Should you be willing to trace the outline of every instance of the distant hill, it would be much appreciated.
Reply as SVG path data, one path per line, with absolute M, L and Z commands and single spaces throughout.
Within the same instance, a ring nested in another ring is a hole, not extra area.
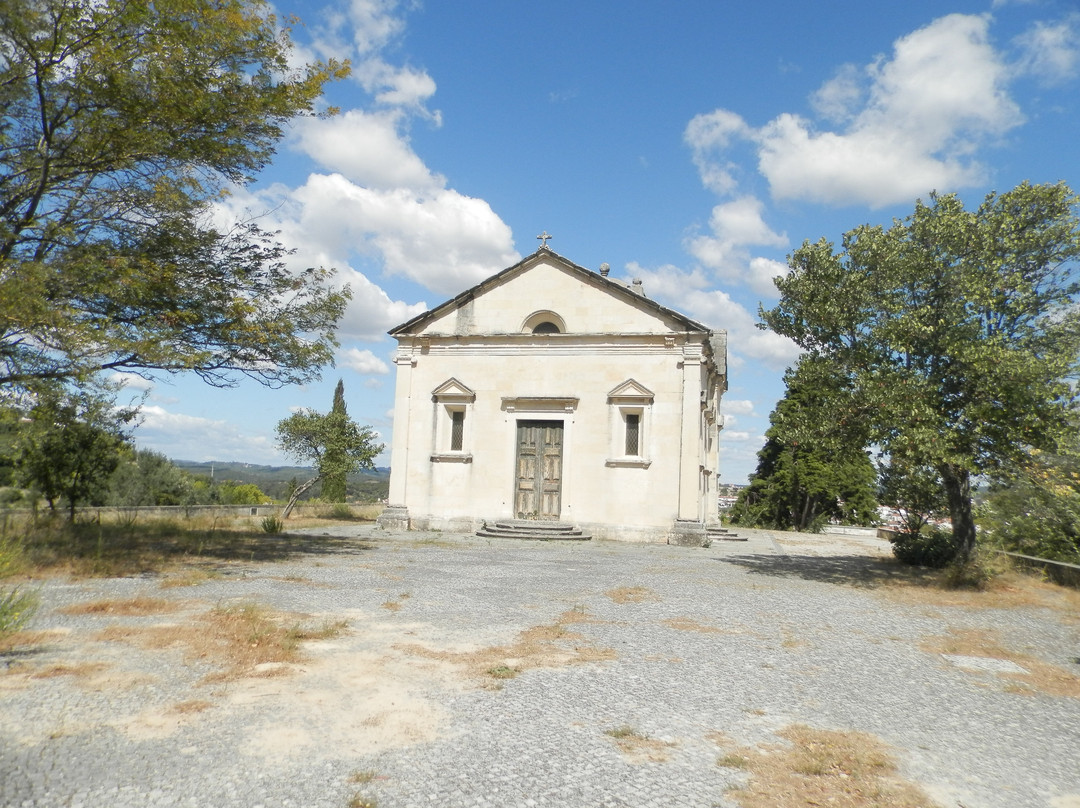
M 229 461 L 201 461 L 171 460 L 176 466 L 194 475 L 211 478 L 216 481 L 231 480 L 240 483 L 248 483 L 256 485 L 265 493 L 277 499 L 287 498 L 292 483 L 302 483 L 311 478 L 315 472 L 309 467 L 287 466 L 271 466 Z M 347 478 L 347 490 L 349 498 L 364 501 L 376 501 L 385 499 L 388 495 L 390 469 L 381 467 L 373 470 L 354 473 Z M 312 492 L 313 497 L 318 495 L 318 485 Z

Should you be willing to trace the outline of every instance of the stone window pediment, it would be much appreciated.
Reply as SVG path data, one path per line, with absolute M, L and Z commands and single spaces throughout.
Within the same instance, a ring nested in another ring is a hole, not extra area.
M 615 387 L 608 393 L 608 403 L 610 411 L 610 455 L 606 462 L 609 467 L 639 468 L 646 469 L 651 465 L 652 429 L 652 406 L 655 394 L 648 388 L 631 377 Z
M 455 378 L 452 377 L 433 390 L 432 397 L 436 401 L 468 403 L 475 401 L 476 395 L 474 391 Z
M 652 404 L 654 397 L 654 393 L 636 380 L 630 378 L 617 386 L 607 394 L 609 403 L 618 404 Z
M 435 408 L 432 462 L 456 462 L 471 463 L 473 458 L 470 449 L 472 442 L 472 410 L 476 397 L 476 392 L 452 376 L 433 390 L 432 399 Z

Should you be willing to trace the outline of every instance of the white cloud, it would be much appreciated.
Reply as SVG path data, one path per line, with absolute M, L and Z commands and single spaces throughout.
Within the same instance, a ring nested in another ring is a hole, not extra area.
M 1074 14 L 1056 23 L 1037 22 L 1027 31 L 1015 39 L 1014 43 L 1022 52 L 1016 67 L 1018 74 L 1035 76 L 1047 84 L 1060 83 L 1076 77 L 1080 66 L 1080 15 Z
M 850 120 L 865 99 L 864 81 L 855 65 L 845 64 L 838 69 L 835 75 L 812 95 L 810 100 L 813 108 L 820 117 L 835 123 L 844 123 Z
M 722 399 L 721 411 L 727 416 L 742 415 L 755 415 L 754 401 L 744 399 L 740 400 L 728 399 Z
M 710 286 L 710 281 L 699 268 L 689 272 L 669 264 L 650 270 L 635 262 L 630 262 L 626 265 L 627 275 L 623 280 L 628 283 L 633 279 L 642 279 L 645 293 L 652 299 L 665 299 L 678 301 L 690 290 L 704 290 Z
M 726 443 L 741 442 L 747 442 L 751 440 L 751 433 L 747 431 L 733 431 L 725 429 L 720 434 L 721 440 Z
M 649 298 L 666 300 L 674 308 L 687 314 L 712 328 L 728 330 L 729 365 L 738 366 L 744 357 L 759 361 L 774 369 L 784 369 L 794 362 L 800 352 L 798 346 L 788 338 L 757 327 L 757 317 L 723 291 L 705 289 L 706 282 L 699 271 L 686 272 L 668 264 L 658 270 L 648 270 L 636 264 L 631 264 L 634 276 L 642 279 Z
M 789 243 L 786 235 L 775 233 L 763 220 L 763 204 L 754 196 L 744 196 L 737 199 L 715 206 L 710 217 L 710 233 L 689 235 L 684 246 L 703 266 L 714 271 L 718 278 L 731 282 L 744 282 L 767 294 L 776 294 L 770 278 L 781 273 L 775 269 L 778 262 L 752 258 L 746 248 L 750 246 L 784 247 Z
M 374 189 L 410 188 L 419 192 L 434 190 L 445 186 L 445 178 L 432 173 L 414 152 L 400 129 L 405 119 L 402 110 L 385 110 L 369 113 L 356 108 L 329 118 L 309 118 L 298 121 L 293 127 L 293 144 L 325 168 L 337 172 L 353 182 Z
M 405 26 L 403 18 L 395 15 L 400 3 L 396 0 L 350 0 L 348 7 L 348 15 L 353 31 L 353 40 L 358 54 L 362 56 L 381 49 L 402 33 Z
M 1012 75 L 1001 54 L 989 44 L 989 16 L 951 14 L 895 41 L 891 58 L 880 57 L 861 71 L 847 65 L 812 96 L 812 103 L 822 118 L 847 125 L 838 131 L 823 130 L 797 114 L 783 113 L 756 131 L 740 125 L 741 118 L 725 109 L 692 119 L 686 134 L 706 187 L 733 193 L 733 173 L 725 153 L 735 137 L 749 140 L 756 147 L 758 170 L 767 180 L 774 199 L 799 199 L 836 205 L 863 204 L 875 207 L 906 201 L 935 189 L 949 191 L 983 182 L 987 169 L 973 157 L 981 146 L 1023 122 L 1021 112 L 1006 90 Z
M 346 349 L 340 352 L 338 358 L 338 363 L 343 366 L 361 374 L 389 374 L 389 368 L 386 362 L 376 356 L 371 350 L 354 348 Z
M 684 141 L 692 147 L 694 164 L 698 167 L 705 187 L 719 194 L 731 193 L 738 184 L 733 172 L 738 168 L 733 162 L 718 163 L 710 156 L 718 151 L 726 150 L 733 140 L 749 138 L 753 131 L 738 114 L 723 109 L 718 109 L 712 112 L 695 116 L 688 125 L 684 133 Z
M 276 463 L 281 459 L 270 439 L 264 435 L 245 434 L 235 425 L 223 420 L 216 420 L 170 412 L 159 406 L 144 406 L 141 411 L 142 419 L 134 434 L 137 444 L 163 452 L 170 458 L 199 461 L 215 459 L 220 460 L 242 459 L 253 463 Z
M 427 305 L 423 302 L 412 304 L 390 298 L 382 288 L 369 280 L 366 276 L 350 267 L 338 271 L 340 280 L 350 285 L 353 296 L 338 326 L 338 337 L 370 341 L 382 340 L 390 329 L 407 321 L 427 310 Z
M 151 391 L 154 387 L 154 382 L 136 374 L 124 372 L 115 372 L 110 377 L 110 381 L 120 385 L 125 390 L 132 390 L 144 392 Z
M 778 293 L 774 281 L 775 277 L 787 275 L 789 268 L 787 264 L 776 260 L 759 257 L 755 257 L 749 261 L 749 275 L 747 281 L 748 285 L 755 291 L 764 296 L 777 297 Z

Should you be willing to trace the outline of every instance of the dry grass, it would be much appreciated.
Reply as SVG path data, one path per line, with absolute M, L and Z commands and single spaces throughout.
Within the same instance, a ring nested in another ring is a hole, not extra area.
M 1075 622 L 1080 614 L 1080 591 L 1055 584 L 1014 566 L 1007 558 L 994 559 L 993 576 L 978 589 L 966 588 L 951 588 L 948 584 L 948 571 L 903 568 L 903 574 L 894 575 L 882 580 L 875 591 L 884 597 L 908 605 L 949 607 L 1009 609 L 1022 608 L 1044 608 L 1052 610 L 1064 621 Z
M 161 581 L 160 585 L 163 589 L 196 586 L 210 580 L 214 580 L 223 577 L 220 570 L 203 566 L 186 566 L 169 574 Z
M 735 748 L 718 758 L 718 765 L 745 770 L 750 774 L 745 785 L 727 794 L 743 808 L 766 808 L 808 806 L 829 806 L 833 808 L 932 808 L 936 804 L 914 784 L 900 778 L 885 745 L 876 737 L 861 733 L 820 730 L 794 724 L 778 734 L 790 744 L 759 749 Z
M 99 662 L 84 662 L 71 665 L 61 663 L 50 665 L 35 671 L 30 676 L 34 679 L 43 679 L 70 676 L 76 678 L 81 678 L 93 676 L 108 668 L 107 664 Z
M 52 630 L 23 630 L 0 637 L 0 653 L 10 653 L 22 648 L 42 646 L 58 639 L 64 633 L 54 629 Z
M 1047 695 L 1080 699 L 1080 677 L 1057 666 L 1005 647 L 996 633 L 988 630 L 975 629 L 957 630 L 951 628 L 948 635 L 927 638 L 919 645 L 923 650 L 931 653 L 1004 660 L 1024 668 L 1026 673 L 1005 671 L 994 673 L 1010 684 L 1007 688 L 1010 692 L 1027 695 L 1042 693 Z
M 394 612 L 399 611 L 402 607 L 403 603 L 411 597 L 410 593 L 406 592 L 401 594 L 395 599 L 389 600 L 381 604 L 381 608 Z
M 257 675 L 278 675 L 287 672 L 287 665 L 302 661 L 301 642 L 329 638 L 342 634 L 348 624 L 343 621 L 328 622 L 315 626 L 304 625 L 299 616 L 278 613 L 256 603 L 245 602 L 217 607 L 190 622 L 143 627 L 111 626 L 98 633 L 94 639 L 106 642 L 127 642 L 153 650 L 175 647 L 183 649 L 188 658 L 209 662 L 221 669 L 206 681 L 222 681 Z
M 494 680 L 511 678 L 528 669 L 545 668 L 610 660 L 616 657 L 614 649 L 597 647 L 580 634 L 567 628 L 568 625 L 590 621 L 584 610 L 571 609 L 559 616 L 553 624 L 533 627 L 522 631 L 512 644 L 500 646 L 494 646 L 466 652 L 438 651 L 416 645 L 397 645 L 398 649 L 421 657 L 445 661 L 460 666 L 471 676 L 489 683 Z
M 672 742 L 666 742 L 651 738 L 627 725 L 605 730 L 604 734 L 613 739 L 617 747 L 630 762 L 637 763 L 653 762 L 658 763 L 666 762 L 670 756 L 670 750 L 677 745 Z
M 632 587 L 621 587 L 607 591 L 605 595 L 615 603 L 620 604 L 650 602 L 660 601 L 660 597 L 654 592 L 646 587 L 638 586 Z
M 214 706 L 213 703 L 205 700 L 187 700 L 173 705 L 169 710 L 170 713 L 181 715 L 188 715 L 202 712 Z
M 58 610 L 62 614 L 73 615 L 144 616 L 171 613 L 186 608 L 185 604 L 159 598 L 140 596 L 123 600 L 100 600 L 77 604 Z
M 340 546 L 343 540 L 319 536 L 267 536 L 261 527 L 261 517 L 203 516 L 139 516 L 118 513 L 114 515 L 103 514 L 71 524 L 59 519 L 26 517 L 16 524 L 4 525 L 3 529 L 16 529 L 22 537 L 24 567 L 34 576 L 65 575 L 76 577 L 120 577 L 151 573 L 184 575 L 186 566 L 195 562 L 202 564 L 275 560 L 296 556 L 327 545 Z M 342 519 L 290 519 L 289 528 L 340 524 Z M 353 509 L 349 521 L 374 519 L 376 510 Z M 349 542 L 350 549 L 370 547 L 356 542 Z
M 662 623 L 672 629 L 683 631 L 691 631 L 701 633 L 730 633 L 719 627 L 713 625 L 702 623 L 691 618 L 687 617 L 677 617 L 663 620 Z

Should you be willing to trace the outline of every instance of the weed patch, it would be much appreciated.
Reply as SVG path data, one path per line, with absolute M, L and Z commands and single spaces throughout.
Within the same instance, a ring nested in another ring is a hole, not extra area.
M 262 522 L 255 517 L 194 516 L 187 518 L 151 518 L 135 521 L 122 513 L 111 517 L 102 515 L 69 523 L 55 519 L 27 516 L 17 524 L 0 526 L 4 530 L 19 530 L 21 565 L 36 575 L 62 574 L 77 577 L 120 577 L 151 573 L 170 573 L 194 561 L 274 561 L 342 545 L 342 540 L 317 536 L 268 535 Z M 349 549 L 372 549 L 370 544 L 348 543 Z M 302 520 L 306 523 L 327 524 L 320 520 Z
M 613 739 L 619 749 L 631 762 L 638 763 L 650 762 L 659 763 L 666 762 L 669 758 L 670 750 L 677 745 L 673 742 L 668 742 L 657 740 L 637 731 L 628 725 L 623 725 L 605 731 L 604 734 Z
M 646 587 L 638 586 L 632 587 L 621 587 L 607 591 L 605 595 L 617 604 L 652 602 L 661 600 L 656 593 Z
M 99 600 L 85 603 L 77 604 L 58 610 L 61 614 L 72 615 L 103 615 L 126 616 L 144 616 L 169 613 L 183 609 L 186 605 L 165 599 L 141 596 L 123 600 Z
M 182 715 L 197 714 L 213 707 L 213 703 L 205 700 L 189 700 L 173 704 L 169 711 L 172 713 Z
M 79 678 L 93 676 L 106 669 L 109 665 L 99 662 L 84 662 L 72 665 L 64 664 L 56 664 L 47 666 L 32 673 L 30 678 L 37 679 L 44 679 L 68 676 Z
M 170 574 L 161 581 L 160 586 L 167 589 L 174 588 L 196 586 L 210 580 L 215 580 L 223 577 L 222 572 L 218 569 L 201 566 L 190 566 L 181 569 L 174 573 Z
M 501 646 L 495 646 L 468 652 L 439 651 L 416 645 L 398 645 L 398 649 L 421 657 L 441 660 L 463 667 L 467 673 L 483 682 L 511 678 L 510 670 L 514 676 L 528 669 L 545 668 L 610 660 L 615 658 L 615 650 L 597 647 L 582 635 L 566 627 L 575 623 L 587 622 L 585 611 L 569 610 L 561 615 L 553 624 L 533 627 L 522 631 L 512 644 Z
M 727 633 L 725 630 L 713 625 L 703 623 L 688 617 L 677 617 L 663 620 L 662 623 L 670 628 L 681 631 L 691 631 L 701 633 Z
M 737 748 L 729 751 L 718 759 L 718 765 L 745 770 L 750 774 L 745 785 L 727 793 L 743 808 L 774 808 L 778 806 L 829 806 L 833 808 L 934 808 L 935 803 L 914 784 L 900 778 L 885 745 L 876 737 L 862 733 L 820 730 L 794 724 L 778 734 L 790 743 L 757 749 Z
M 94 639 L 106 642 L 129 642 L 153 650 L 175 647 L 183 648 L 188 658 L 209 662 L 219 668 L 219 672 L 208 677 L 207 681 L 225 681 L 247 676 L 264 675 L 280 675 L 288 670 L 287 666 L 302 660 L 301 645 L 304 641 L 327 639 L 340 635 L 348 625 L 345 621 L 327 622 L 313 626 L 303 624 L 299 617 L 275 612 L 257 603 L 244 602 L 216 607 L 198 618 L 184 623 L 143 627 L 111 626 L 98 633 Z
M 411 594 L 406 592 L 399 595 L 397 599 L 387 601 L 381 604 L 381 608 L 394 612 L 399 611 L 402 607 L 403 602 L 411 597 Z
M 924 651 L 961 658 L 955 664 L 963 669 L 963 657 L 1003 660 L 1024 670 L 1017 670 L 1007 667 L 993 673 L 1008 683 L 1006 690 L 1026 696 L 1039 693 L 1061 697 L 1080 698 L 1080 677 L 1054 665 L 1024 654 L 1012 651 L 1003 645 L 997 635 L 991 631 L 975 629 L 962 630 L 950 630 L 949 635 L 926 638 L 920 646 Z
M 1062 587 L 1021 571 L 1007 570 L 984 580 L 978 588 L 950 586 L 950 579 L 956 574 L 949 569 L 936 571 L 913 570 L 911 575 L 892 578 L 875 590 L 881 595 L 891 600 L 910 605 L 979 608 L 1012 609 L 1026 607 L 1038 607 L 1050 609 L 1058 614 L 1064 620 L 1072 620 L 1080 610 L 1080 591 Z

